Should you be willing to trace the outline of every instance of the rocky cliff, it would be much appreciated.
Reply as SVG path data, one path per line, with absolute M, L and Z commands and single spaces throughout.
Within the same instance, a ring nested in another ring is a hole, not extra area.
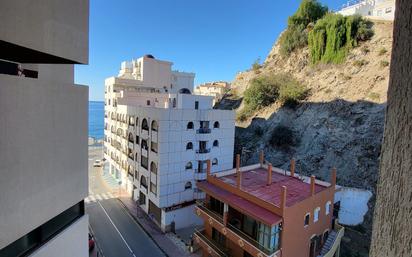
M 374 36 L 350 51 L 344 63 L 338 65 L 328 64 L 310 65 L 308 48 L 296 50 L 288 57 L 282 58 L 279 53 L 279 46 L 276 42 L 260 68 L 238 73 L 232 84 L 233 88 L 231 94 L 227 96 L 218 104 L 217 108 L 242 110 L 242 93 L 247 89 L 250 80 L 263 74 L 280 73 L 289 73 L 309 89 L 309 96 L 296 107 L 284 107 L 276 103 L 259 111 L 246 121 L 237 123 L 235 148 L 238 153 L 242 153 L 242 165 L 258 162 L 258 153 L 262 148 L 265 152 L 265 158 L 277 167 L 288 168 L 290 159 L 295 158 L 297 162 L 297 172 L 308 175 L 312 174 L 328 181 L 331 168 L 336 166 L 338 173 L 338 183 L 343 186 L 354 187 L 370 190 L 374 195 L 378 176 L 379 157 L 383 132 L 385 106 L 389 75 L 389 65 L 392 41 L 392 22 L 374 21 Z M 374 201 L 373 197 L 369 204 L 370 208 L 363 224 L 348 230 L 345 240 L 353 242 L 344 251 L 344 256 L 367 256 L 369 244 Z M 290 137 L 287 145 L 277 146 L 269 141 L 276 128 L 288 128 L 293 133 L 282 135 Z

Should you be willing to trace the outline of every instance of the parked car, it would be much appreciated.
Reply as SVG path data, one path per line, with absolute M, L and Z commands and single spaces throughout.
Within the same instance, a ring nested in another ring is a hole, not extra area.
M 95 167 L 102 167 L 103 163 L 101 160 L 95 160 L 94 164 L 92 165 Z
M 88 235 L 89 237 L 89 251 L 92 251 L 94 249 L 95 243 L 93 236 L 89 233 Z

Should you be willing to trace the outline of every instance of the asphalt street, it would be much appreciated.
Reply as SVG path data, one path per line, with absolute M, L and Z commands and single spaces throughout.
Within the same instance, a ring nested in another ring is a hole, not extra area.
M 94 232 L 96 241 L 102 250 L 105 257 L 157 257 L 165 257 L 163 253 L 152 240 L 126 211 L 116 198 L 99 201 L 86 205 L 86 211 L 89 215 L 90 224 Z

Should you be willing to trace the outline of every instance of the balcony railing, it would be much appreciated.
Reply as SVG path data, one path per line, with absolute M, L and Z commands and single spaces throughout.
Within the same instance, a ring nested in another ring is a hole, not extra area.
M 232 225 L 228 223 L 227 223 L 226 227 L 228 230 L 229 234 L 231 234 L 245 241 L 259 251 L 264 253 L 267 257 L 279 250 L 280 244 L 274 249 L 270 249 L 262 245 L 244 232 Z M 223 221 L 223 217 L 217 213 L 211 210 L 205 205 L 204 201 L 197 201 L 197 207 L 207 215 L 220 223 L 219 226 L 224 226 Z
M 194 237 L 198 239 L 198 243 L 200 244 L 201 242 L 199 241 L 201 241 L 207 246 L 211 248 L 216 254 L 217 255 L 223 257 L 228 257 L 228 250 L 214 241 L 208 238 L 204 230 L 195 230 Z
M 201 128 L 197 130 L 197 133 L 200 134 L 207 134 L 211 133 L 211 129 L 209 128 Z
M 196 153 L 200 154 L 209 153 L 210 152 L 210 148 L 206 149 L 200 149 L 196 150 Z

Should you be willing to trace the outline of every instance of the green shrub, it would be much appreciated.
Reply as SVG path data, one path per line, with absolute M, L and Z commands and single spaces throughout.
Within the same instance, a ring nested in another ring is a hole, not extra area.
M 381 61 L 380 62 L 380 67 L 383 68 L 389 66 L 389 62 L 384 60 L 383 60 Z
M 294 133 L 289 127 L 282 125 L 278 125 L 272 130 L 269 142 L 272 146 L 276 146 L 278 147 L 294 145 L 295 142 L 294 137 Z
M 365 20 L 360 16 L 356 15 L 348 16 L 343 16 L 339 14 L 329 13 L 319 20 L 318 20 L 313 29 L 308 33 L 308 42 L 309 46 L 311 63 L 314 64 L 321 62 L 326 63 L 340 63 L 344 61 L 348 50 L 353 47 L 357 46 L 359 41 L 366 40 L 370 38 L 373 34 L 370 22 Z
M 297 104 L 302 100 L 306 98 L 307 93 L 307 89 L 295 80 L 291 78 L 283 84 L 279 89 L 279 99 L 284 105 L 293 106 Z
M 359 60 L 355 60 L 353 63 L 353 65 L 359 68 L 369 63 L 365 60 L 363 59 Z
M 252 65 L 252 70 L 256 71 L 255 72 L 261 68 L 260 59 L 259 57 L 258 59 L 256 59 L 254 63 Z
M 282 35 L 280 39 L 280 54 L 283 56 L 287 56 L 296 49 L 306 46 L 308 42 L 307 28 L 309 24 L 314 24 L 318 19 L 322 17 L 327 13 L 328 9 L 327 7 L 322 5 L 316 0 L 302 0 L 301 4 L 295 14 L 294 14 L 288 18 L 288 27 Z
M 243 99 L 244 103 L 243 109 L 238 112 L 237 120 L 244 121 L 256 111 L 273 103 L 279 100 L 282 104 L 289 105 L 293 105 L 304 99 L 306 96 L 307 92 L 306 88 L 298 83 L 292 76 L 285 74 L 273 74 L 271 75 L 266 75 L 257 77 L 250 81 L 249 87 L 245 90 Z
M 386 52 L 387 54 L 387 49 L 385 48 L 381 48 L 378 53 L 379 56 L 381 56 L 385 54 Z

